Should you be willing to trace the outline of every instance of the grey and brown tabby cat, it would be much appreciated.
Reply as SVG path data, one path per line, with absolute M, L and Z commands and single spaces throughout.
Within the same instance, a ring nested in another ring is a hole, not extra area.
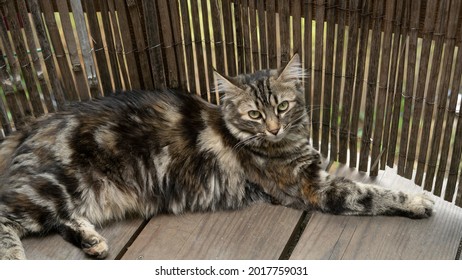
M 151 217 L 159 213 L 172 213 L 212 211 L 238 209 L 255 202 L 262 201 L 300 209 L 347 215 L 399 215 L 415 218 L 425 218 L 432 214 L 433 201 L 423 194 L 413 195 L 333 177 L 321 170 L 319 153 L 309 145 L 309 121 L 305 106 L 301 83 L 304 72 L 300 65 L 299 58 L 296 54 L 285 68 L 229 78 L 216 74 L 220 91 L 224 92 L 222 106 L 211 105 L 194 95 L 170 90 L 150 92 L 127 92 L 81 104 L 33 123 L 26 129 L 7 138 L 0 147 L 0 259 L 24 259 L 25 255 L 20 238 L 30 234 L 43 234 L 55 231 L 90 255 L 101 259 L 107 255 L 108 247 L 104 238 L 96 232 L 94 226 L 135 215 Z

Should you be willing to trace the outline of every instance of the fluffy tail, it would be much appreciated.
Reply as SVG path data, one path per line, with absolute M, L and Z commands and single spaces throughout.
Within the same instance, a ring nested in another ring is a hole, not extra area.
M 0 260 L 13 260 L 24 259 L 26 258 L 23 246 L 20 239 L 22 232 L 18 226 L 4 218 L 0 217 Z

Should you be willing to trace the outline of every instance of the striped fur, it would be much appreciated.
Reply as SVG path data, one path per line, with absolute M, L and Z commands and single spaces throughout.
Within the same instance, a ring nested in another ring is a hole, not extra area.
M 88 254 L 97 258 L 105 258 L 108 248 L 105 239 L 95 231 L 95 226 L 134 215 L 148 218 L 160 213 L 174 213 L 238 209 L 254 202 L 261 201 L 308 210 L 315 210 L 337 214 L 366 215 L 402 215 L 415 218 L 429 217 L 433 203 L 425 196 L 400 193 L 329 176 L 321 171 L 319 153 L 311 147 L 309 140 L 309 122 L 304 103 L 300 80 L 304 74 L 296 55 L 284 69 L 263 71 L 231 78 L 216 74 L 220 90 L 226 93 L 221 107 L 209 104 L 194 95 L 169 90 L 150 92 L 135 91 L 120 93 L 102 99 L 76 105 L 64 112 L 58 113 L 37 121 L 25 129 L 7 138 L 0 146 L 0 259 L 21 259 L 26 257 L 19 239 L 27 235 L 57 232 Z

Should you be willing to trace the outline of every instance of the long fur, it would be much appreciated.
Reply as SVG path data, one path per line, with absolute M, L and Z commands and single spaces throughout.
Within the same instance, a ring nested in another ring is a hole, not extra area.
M 21 259 L 26 257 L 19 238 L 32 234 L 43 234 L 55 231 L 90 255 L 99 258 L 105 258 L 108 248 L 105 239 L 96 231 L 94 226 L 135 215 L 147 218 L 160 213 L 178 214 L 187 211 L 212 211 L 238 209 L 258 201 L 282 205 L 307 210 L 315 210 L 336 214 L 359 215 L 400 215 L 416 218 L 428 217 L 431 213 L 432 201 L 424 195 L 413 195 L 381 189 L 375 186 L 356 183 L 343 178 L 334 178 L 323 172 L 319 166 L 320 154 L 310 146 L 309 126 L 300 79 L 303 73 L 297 55 L 284 69 L 263 71 L 231 78 L 219 77 L 225 97 L 221 106 L 211 105 L 194 95 L 178 91 L 167 90 L 150 92 L 144 91 L 122 92 L 109 97 L 75 105 L 66 111 L 49 116 L 32 124 L 27 128 L 7 138 L 0 146 L 0 259 Z

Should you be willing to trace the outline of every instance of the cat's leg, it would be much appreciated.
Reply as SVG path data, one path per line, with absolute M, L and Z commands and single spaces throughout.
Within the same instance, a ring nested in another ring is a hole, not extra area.
M 24 249 L 20 239 L 24 233 L 24 229 L 18 224 L 4 217 L 0 217 L 0 260 L 15 260 L 26 259 Z
M 359 183 L 342 177 L 334 177 L 322 172 L 321 177 L 321 181 L 315 186 L 312 184 L 305 184 L 302 188 L 302 194 L 305 200 L 314 208 L 323 212 L 344 215 L 392 215 L 403 216 L 411 218 L 426 218 L 431 216 L 434 203 L 432 199 L 424 193 L 414 194 L 396 190 L 386 189 L 375 185 Z
M 102 259 L 106 257 L 108 253 L 108 246 L 105 238 L 100 235 L 95 229 L 93 225 L 87 219 L 79 217 L 63 223 L 59 228 L 59 232 L 63 237 L 66 240 L 79 247 L 87 254 L 98 259 Z

